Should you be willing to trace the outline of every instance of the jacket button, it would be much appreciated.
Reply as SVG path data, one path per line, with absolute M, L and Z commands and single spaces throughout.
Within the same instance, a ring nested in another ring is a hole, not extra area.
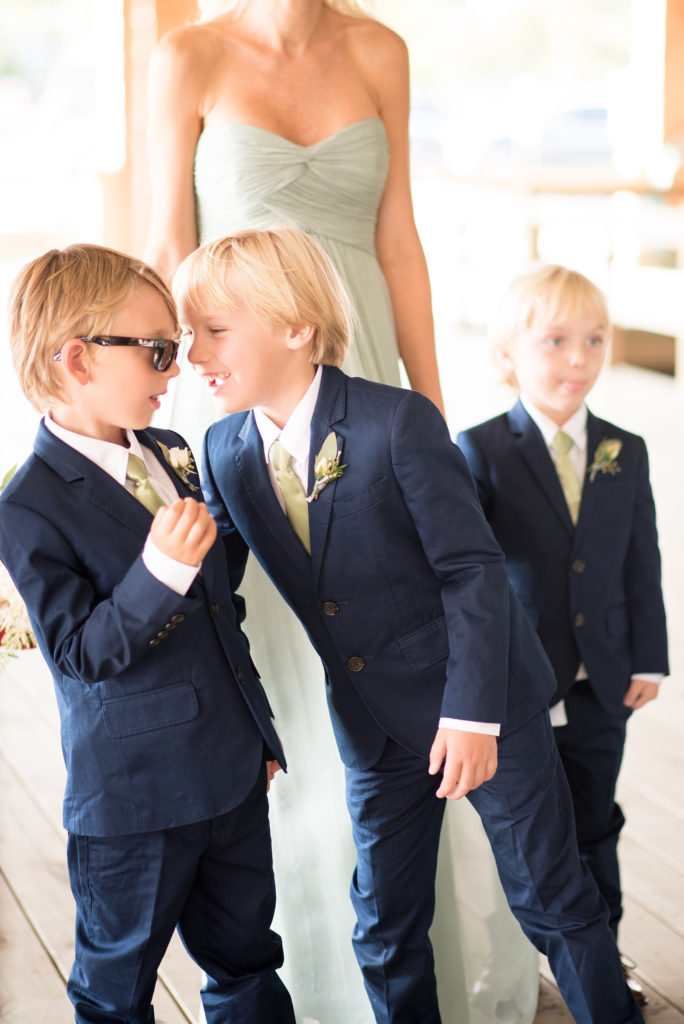
M 586 566 L 585 562 L 581 559 L 575 559 L 572 563 L 571 568 L 573 572 L 580 574 L 584 572 Z
M 170 621 L 165 624 L 164 629 L 167 632 L 172 630 L 176 628 L 176 624 L 174 622 Z
M 170 622 L 176 625 L 184 621 L 185 616 L 184 613 L 176 613 L 170 617 Z
M 155 637 L 149 641 L 148 644 L 150 646 L 156 646 L 160 643 L 160 639 L 157 637 Z
M 239 665 L 236 670 L 236 676 L 239 682 L 242 683 L 244 682 L 244 674 L 242 669 Z
M 216 616 L 217 616 L 219 612 L 219 604 L 215 599 L 211 604 L 211 610 L 215 617 Z
M 353 672 L 358 672 L 365 668 L 365 663 L 364 659 L 358 656 L 353 656 L 348 660 L 347 665 L 348 669 Z
M 573 622 L 574 626 L 578 628 L 582 627 L 585 623 L 585 619 L 584 615 L 580 611 L 580 613 L 575 614 L 573 618 Z
M 327 616 L 333 616 L 337 615 L 340 610 L 338 604 L 332 601 L 325 601 L 322 606 L 323 613 Z

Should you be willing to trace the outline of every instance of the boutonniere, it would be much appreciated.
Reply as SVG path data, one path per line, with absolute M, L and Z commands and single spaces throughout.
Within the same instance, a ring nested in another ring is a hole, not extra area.
M 338 447 L 336 435 L 332 431 L 326 438 L 321 449 L 314 459 L 314 485 L 311 493 L 306 499 L 309 503 L 315 500 L 329 482 L 341 477 L 346 465 L 340 465 L 341 451 Z
M 180 479 L 191 491 L 195 492 L 200 489 L 189 481 L 189 474 L 196 474 L 196 469 L 193 457 L 189 448 L 185 448 L 175 447 L 169 448 L 161 442 L 157 441 L 166 461 Z
M 595 477 L 598 472 L 614 475 L 621 471 L 621 467 L 616 463 L 622 447 L 622 441 L 618 439 L 602 439 L 595 450 L 593 462 L 588 470 L 590 482 L 594 481 Z

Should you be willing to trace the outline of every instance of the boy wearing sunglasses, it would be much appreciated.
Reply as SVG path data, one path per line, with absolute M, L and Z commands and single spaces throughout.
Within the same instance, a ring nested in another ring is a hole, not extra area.
M 176 925 L 187 949 L 208 976 L 201 996 L 208 1024 L 232 1020 L 295 1024 L 290 997 L 275 971 L 283 962 L 280 939 L 270 928 L 275 898 L 266 797 L 269 775 L 284 760 L 268 703 L 239 627 L 241 609 L 228 584 L 231 570 L 202 497 L 192 455 L 178 433 L 148 427 L 171 378 L 177 375 L 178 322 L 173 299 L 157 273 L 139 261 L 101 247 L 83 245 L 50 252 L 29 264 L 17 277 L 10 300 L 10 338 L 14 363 L 25 395 L 44 414 L 32 453 L 0 497 L 0 554 L 26 604 L 39 646 L 53 674 L 60 714 L 67 775 L 63 820 L 68 833 L 67 860 L 76 909 L 76 950 L 67 990 L 79 1024 L 102 1022 L 150 1023 L 157 970 Z

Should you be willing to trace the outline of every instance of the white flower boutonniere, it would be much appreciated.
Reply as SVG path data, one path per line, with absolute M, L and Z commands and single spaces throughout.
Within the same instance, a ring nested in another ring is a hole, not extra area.
M 588 470 L 590 478 L 590 483 L 594 481 L 595 477 L 598 472 L 614 475 L 621 471 L 621 467 L 616 463 L 622 447 L 622 442 L 618 439 L 602 439 L 595 450 L 593 462 Z
M 181 480 L 191 491 L 195 492 L 199 490 L 198 486 L 191 483 L 189 479 L 189 474 L 196 474 L 196 469 L 193 457 L 189 449 L 185 448 L 175 447 L 169 448 L 161 442 L 157 441 L 166 461 Z
M 314 486 L 310 495 L 306 499 L 308 503 L 317 499 L 319 495 L 329 482 L 341 477 L 346 465 L 340 465 L 341 451 L 337 445 L 337 439 L 333 431 L 326 438 L 323 445 L 314 462 Z

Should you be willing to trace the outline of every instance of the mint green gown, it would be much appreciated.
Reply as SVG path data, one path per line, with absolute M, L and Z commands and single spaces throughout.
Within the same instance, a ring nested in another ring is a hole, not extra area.
M 327 711 L 321 665 L 297 620 L 252 558 L 241 590 L 247 602 L 246 634 L 273 707 L 289 760 L 289 775 L 278 774 L 271 787 L 270 804 L 277 892 L 276 928 L 284 938 L 285 964 L 281 973 L 293 996 L 299 1024 L 371 1024 L 373 1018 L 350 942 L 354 919 L 348 893 L 355 857 L 344 793 L 344 778 Z M 203 242 L 238 229 L 288 224 L 306 230 L 327 250 L 355 300 L 359 326 L 345 366 L 348 373 L 395 385 L 400 385 L 396 336 L 386 282 L 376 258 L 374 240 L 377 213 L 388 169 L 389 149 L 383 122 L 366 118 L 307 148 L 262 129 L 238 123 L 207 128 L 198 141 L 195 162 L 195 186 L 199 235 Z M 536 955 L 507 908 L 480 820 L 467 802 L 449 802 L 440 850 L 436 919 L 431 933 L 435 951 L 443 1024 L 530 1024 L 534 1016 L 538 988 Z M 184 434 L 199 455 L 204 430 L 219 414 L 205 388 L 186 367 L 172 395 L 170 423 Z

